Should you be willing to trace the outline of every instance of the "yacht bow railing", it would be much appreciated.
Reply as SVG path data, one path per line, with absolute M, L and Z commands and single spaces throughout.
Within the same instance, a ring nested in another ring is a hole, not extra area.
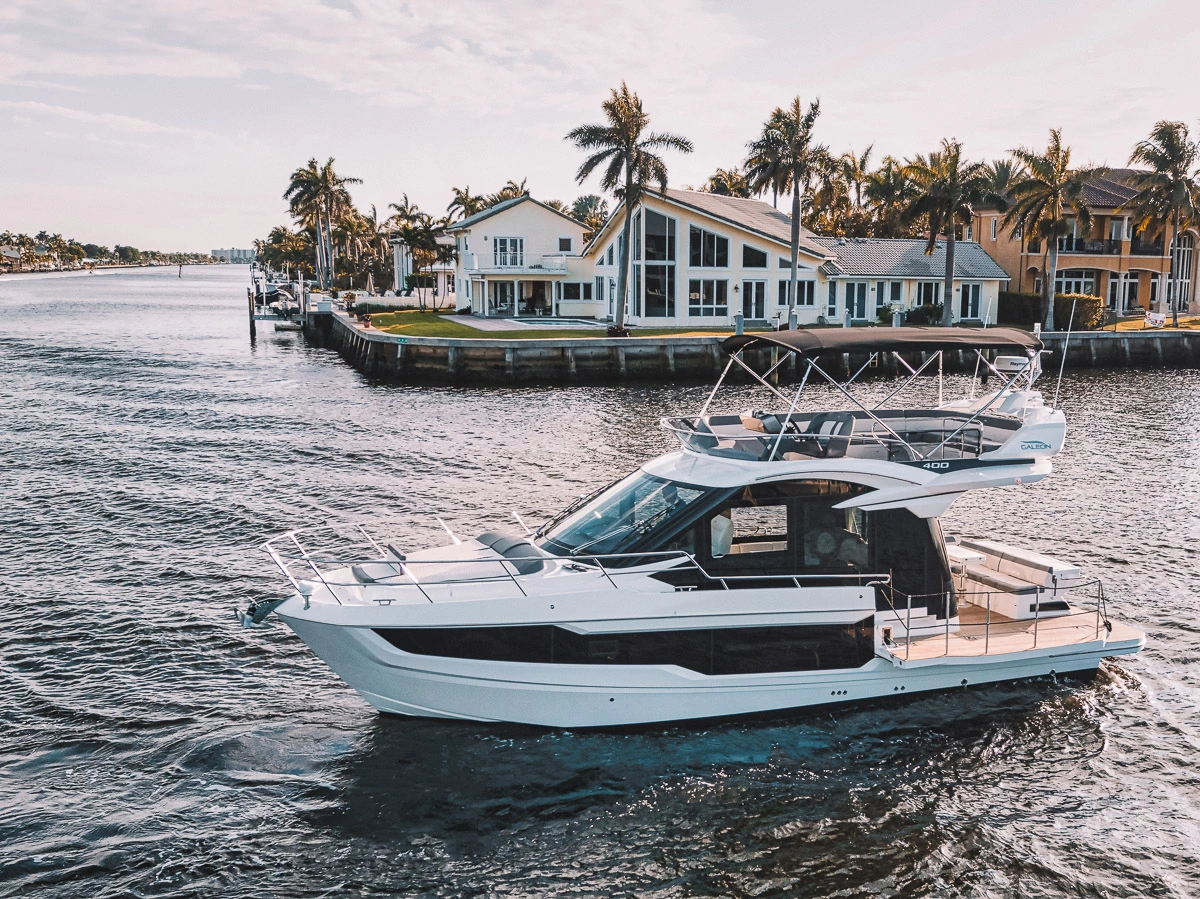
M 450 585 L 496 581 L 512 583 L 523 597 L 530 595 L 521 578 L 542 573 L 546 565 L 558 565 L 567 571 L 598 573 L 610 588 L 620 589 L 615 578 L 632 574 L 695 572 L 699 583 L 676 586 L 676 590 L 693 590 L 707 583 L 709 589 L 731 590 L 748 583 L 801 587 L 813 584 L 891 588 L 891 575 L 866 573 L 773 574 L 732 575 L 708 572 L 691 553 L 683 550 L 557 556 L 552 554 L 528 556 L 410 560 L 390 544 L 383 548 L 360 527 L 355 526 L 366 542 L 358 545 L 372 549 L 373 555 L 331 555 L 312 553 L 299 538 L 323 529 L 343 537 L 335 528 L 292 530 L 266 541 L 260 548 L 268 554 L 298 594 L 305 597 L 306 605 L 319 583 L 339 605 L 362 602 L 339 594 L 337 590 L 375 586 L 413 586 L 428 603 L 436 602 L 430 591 Z M 414 572 L 429 566 L 480 566 L 480 575 L 421 580 L 429 572 Z M 352 571 L 361 566 L 390 566 L 393 573 L 372 575 L 370 581 L 338 579 L 334 571 Z M 396 597 L 371 597 L 376 604 L 392 604 Z

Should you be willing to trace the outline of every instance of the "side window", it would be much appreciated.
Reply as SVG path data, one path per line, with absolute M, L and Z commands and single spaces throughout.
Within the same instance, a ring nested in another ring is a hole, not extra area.
M 789 505 L 785 499 L 758 500 L 744 496 L 730 501 L 709 515 L 705 529 L 710 558 L 721 571 L 731 574 L 743 573 L 750 574 L 767 569 L 786 569 L 791 567 L 793 556 Z
M 825 571 L 867 571 L 870 560 L 869 548 L 865 538 L 861 512 L 854 510 L 841 510 L 832 508 L 833 504 L 841 501 L 841 496 L 799 503 L 798 526 L 802 535 L 801 542 L 802 547 L 801 568 Z

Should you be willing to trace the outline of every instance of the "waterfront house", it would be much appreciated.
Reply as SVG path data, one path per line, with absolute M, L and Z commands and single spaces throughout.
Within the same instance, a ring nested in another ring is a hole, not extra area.
M 739 311 L 748 325 L 762 327 L 786 319 L 790 284 L 790 217 L 763 201 L 668 188 L 665 193 L 646 192 L 634 210 L 627 317 L 630 324 L 682 327 L 731 326 Z M 926 257 L 924 239 L 888 240 L 820 237 L 802 228 L 797 267 L 797 315 L 799 324 L 890 322 L 892 311 L 942 302 L 945 244 Z M 1007 273 L 976 244 L 960 241 L 956 249 L 953 307 L 955 320 L 981 321 L 993 304 Z M 599 317 L 614 316 L 624 210 L 620 205 L 583 254 L 592 266 Z
M 942 305 L 945 286 L 946 243 L 939 240 L 933 253 L 926 255 L 927 239 L 894 239 L 813 237 L 813 242 L 830 250 L 836 257 L 821 266 L 821 274 L 827 279 L 825 316 L 830 321 L 849 315 L 851 322 L 890 321 L 893 311 L 907 311 L 923 305 Z M 998 293 L 1009 278 L 1005 270 L 974 241 L 957 241 L 955 247 L 952 309 L 954 321 L 969 324 L 995 323 Z
M 1130 183 L 1135 170 L 1117 169 L 1091 179 L 1085 186 L 1084 196 L 1093 221 L 1086 234 L 1073 217 L 1070 234 L 1058 239 L 1059 256 L 1055 290 L 1059 293 L 1083 293 L 1104 297 L 1109 308 L 1123 315 L 1158 308 L 1160 284 L 1170 270 L 1170 255 L 1174 239 L 1170 228 L 1137 232 L 1135 217 L 1125 206 L 1138 192 Z M 1008 272 L 1011 290 L 1042 293 L 1049 249 L 1044 241 L 1029 239 L 1003 225 L 1004 214 L 994 209 L 981 209 L 974 214 L 973 229 L 981 245 Z M 1198 285 L 1193 257 L 1198 231 L 1190 226 L 1179 236 L 1179 309 L 1187 309 Z
M 502 202 L 452 225 L 447 232 L 454 238 L 457 255 L 454 277 L 458 293 L 457 303 L 485 317 L 510 317 L 520 315 L 549 315 L 596 317 L 598 309 L 590 267 L 582 257 L 586 225 L 527 195 Z

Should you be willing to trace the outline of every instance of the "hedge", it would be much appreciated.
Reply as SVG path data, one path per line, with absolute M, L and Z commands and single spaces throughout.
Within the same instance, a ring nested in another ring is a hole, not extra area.
M 1055 298 L 1055 328 L 1066 331 L 1074 302 L 1074 321 L 1071 325 L 1072 330 L 1094 330 L 1103 326 L 1106 315 L 1106 308 L 1102 298 L 1084 294 L 1057 294 Z M 1044 321 L 1044 298 L 1038 293 L 1003 292 L 999 294 L 997 308 L 997 323 L 1029 328 Z

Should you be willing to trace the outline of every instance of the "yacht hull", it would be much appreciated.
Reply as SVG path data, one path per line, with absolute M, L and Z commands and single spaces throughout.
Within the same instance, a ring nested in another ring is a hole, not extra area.
M 737 716 L 867 700 L 1096 669 L 1103 658 L 1136 653 L 1144 643 L 1143 634 L 1121 627 L 1118 636 L 1070 646 L 1011 654 L 924 661 L 915 665 L 878 655 L 861 668 L 746 675 L 707 676 L 675 666 L 537 664 L 423 656 L 399 651 L 369 628 L 321 623 L 284 614 L 280 616 L 338 675 L 378 711 L 411 716 L 575 728 L 604 727 Z

